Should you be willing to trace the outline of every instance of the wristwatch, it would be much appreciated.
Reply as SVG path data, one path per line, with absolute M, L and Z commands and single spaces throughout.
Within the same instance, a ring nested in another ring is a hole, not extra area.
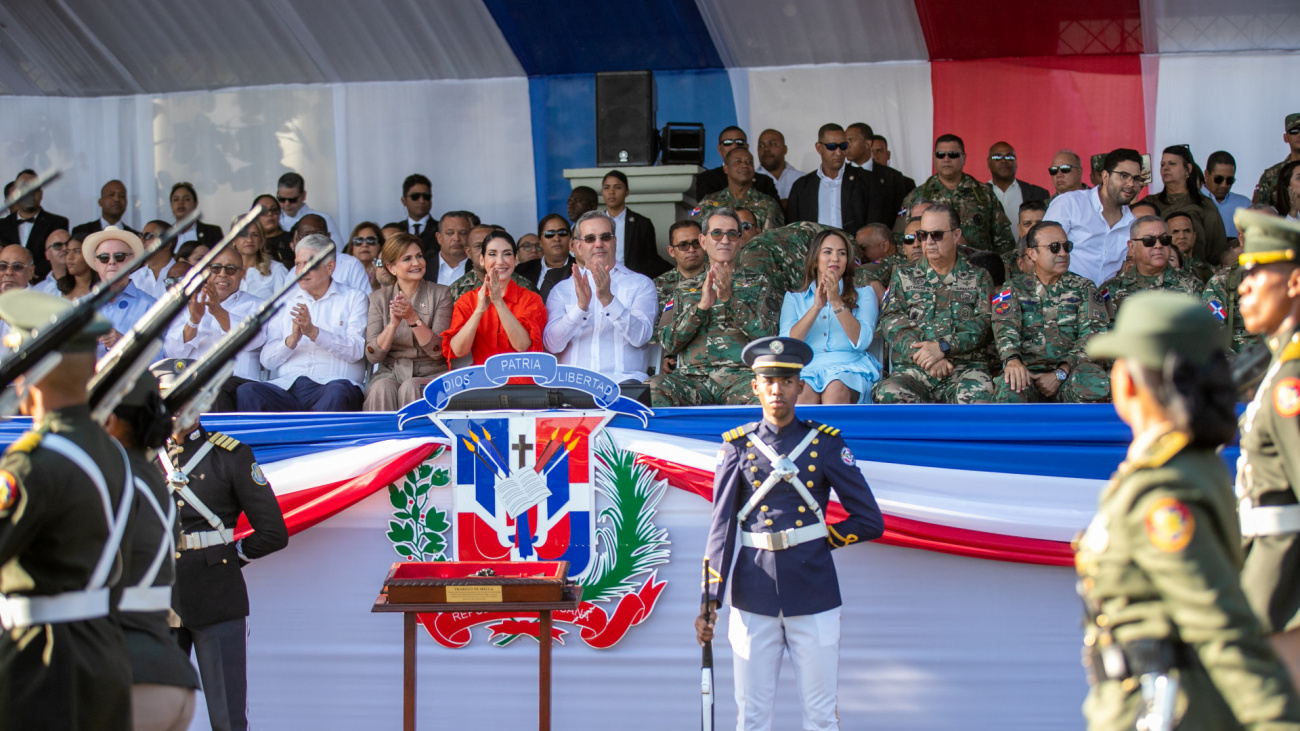
M 1055 375 L 1058 381 L 1063 382 L 1067 379 L 1068 373 L 1064 370 L 1059 368 L 1055 370 Z
M 946 340 L 940 339 L 938 341 L 938 345 L 941 352 L 946 355 L 950 349 L 950 344 Z

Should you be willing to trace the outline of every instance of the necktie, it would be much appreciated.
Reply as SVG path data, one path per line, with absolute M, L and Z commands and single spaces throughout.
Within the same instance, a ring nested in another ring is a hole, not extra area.
M 420 232 L 421 224 L 415 222 L 414 226 L 413 235 L 418 236 L 419 236 Z

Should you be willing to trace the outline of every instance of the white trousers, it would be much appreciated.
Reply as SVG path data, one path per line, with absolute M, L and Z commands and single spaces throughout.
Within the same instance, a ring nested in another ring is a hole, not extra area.
M 841 611 L 839 607 L 821 613 L 792 617 L 772 617 L 751 613 L 732 607 L 729 616 L 728 637 L 733 651 L 735 694 L 738 707 L 737 731 L 771 731 L 776 692 L 783 652 L 789 650 L 802 703 L 803 731 L 834 731 L 838 729 L 837 702 L 838 668 Z

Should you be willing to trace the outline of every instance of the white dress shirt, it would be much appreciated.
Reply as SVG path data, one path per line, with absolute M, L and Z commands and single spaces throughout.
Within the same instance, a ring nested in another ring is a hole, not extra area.
M 341 252 L 341 247 L 336 246 L 336 262 L 333 274 L 333 279 L 349 287 L 367 295 L 373 290 L 368 276 L 362 263 L 352 255 Z
M 838 228 L 842 226 L 842 186 L 844 178 L 844 168 L 839 169 L 837 178 L 829 178 L 819 165 L 816 172 L 820 180 L 818 196 L 818 223 Z
M 437 256 L 438 266 L 438 270 L 437 283 L 447 286 L 450 286 L 465 273 L 468 258 L 462 260 L 455 266 L 449 265 L 440 255 Z
M 156 299 L 160 299 L 166 292 L 169 287 L 166 281 L 168 273 L 175 262 L 170 260 L 156 275 L 147 263 L 129 276 L 129 280 L 142 291 Z
M 18 219 L 17 228 L 19 241 L 17 243 L 27 246 L 28 240 L 34 227 L 36 216 L 26 219 L 19 217 Z
M 614 233 L 616 238 L 616 263 L 620 265 L 624 263 L 625 241 L 625 235 L 624 235 L 627 213 L 627 209 L 625 206 L 618 216 L 611 216 L 615 225 Z M 573 236 L 577 236 L 576 230 L 573 230 Z
M 169 357 L 195 359 L 204 356 L 226 333 L 211 313 L 205 311 L 199 322 L 195 336 L 188 343 L 184 339 L 184 330 L 191 322 L 191 313 L 185 308 L 168 329 L 164 339 L 165 351 Z M 260 351 L 266 339 L 266 331 L 264 327 L 235 357 L 234 375 L 249 380 L 261 380 Z M 263 299 L 242 291 L 235 291 L 221 304 L 229 314 L 230 328 L 235 329 L 261 306 Z
M 1112 227 L 1105 221 L 1098 188 L 1071 191 L 1057 195 L 1049 205 L 1044 219 L 1062 224 L 1068 240 L 1074 243 L 1069 270 L 1092 281 L 1098 286 L 1119 272 L 1127 256 L 1129 228 L 1134 218 L 1128 206 L 1123 206 L 1121 219 Z
M 239 289 L 258 298 L 265 299 L 270 297 L 281 288 L 291 278 L 287 269 L 280 262 L 272 260 L 270 264 L 270 275 L 263 275 L 256 267 L 247 269 Z
M 775 185 L 781 200 L 788 199 L 791 188 L 795 181 L 804 175 L 804 173 L 795 169 L 787 163 L 784 168 L 780 177 L 775 176 L 765 168 L 759 167 L 758 172 L 767 176 L 775 181 Z
M 32 289 L 50 294 L 56 296 L 62 296 L 57 287 L 57 281 L 52 273 L 42 281 L 31 287 Z
M 365 377 L 365 365 L 363 359 L 364 337 L 368 313 L 367 297 L 360 291 L 332 281 L 326 293 L 317 300 L 300 287 L 283 298 L 284 306 L 265 328 L 267 341 L 262 349 L 261 364 L 275 375 L 270 383 L 287 390 L 298 377 L 306 377 L 321 385 L 340 379 L 346 379 L 361 387 Z M 292 311 L 299 304 L 306 304 L 313 323 L 320 331 L 315 341 L 303 335 L 293 350 L 284 343 L 293 330 Z
M 408 218 L 407 225 L 407 230 L 413 235 L 420 236 L 427 231 L 429 226 L 434 223 L 430 216 L 426 215 L 422 220 L 418 221 Z M 384 240 L 380 240 L 381 247 Z M 419 231 L 415 230 L 418 225 Z
M 617 264 L 610 272 L 612 301 L 603 307 L 596 295 L 596 287 L 589 270 L 580 270 L 592 288 L 592 297 L 585 312 L 579 307 L 573 277 L 563 280 L 554 286 L 547 299 L 548 320 L 542 337 L 545 350 L 556 354 L 560 363 L 597 371 L 617 382 L 629 380 L 646 381 L 653 349 L 649 344 L 657 309 L 656 290 L 651 279 Z
M 333 220 L 328 214 L 315 210 L 304 204 L 299 210 L 298 214 L 291 217 L 281 208 L 280 224 L 282 230 L 289 231 L 303 217 L 310 214 L 321 216 L 326 222 L 329 237 L 338 245 L 340 250 L 348 242 L 341 238 L 341 234 Z
M 1014 179 L 1008 189 L 1004 192 L 994 181 L 990 180 L 988 186 L 1003 207 L 1008 219 L 1012 224 L 1012 230 L 1015 231 L 1019 218 L 1019 208 L 1023 200 L 1023 192 L 1018 180 Z

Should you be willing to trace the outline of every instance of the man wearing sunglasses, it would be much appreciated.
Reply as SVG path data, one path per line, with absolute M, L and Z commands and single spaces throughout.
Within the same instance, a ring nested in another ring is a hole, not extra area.
M 877 296 L 878 304 L 882 306 L 889 283 L 895 270 L 920 261 L 922 254 L 922 247 L 916 235 L 921 228 L 921 218 L 917 216 L 909 221 L 902 232 L 897 235 L 895 252 L 874 263 L 859 268 L 855 281 L 856 286 L 871 286 Z
M 1015 150 L 1009 143 L 1002 141 L 994 144 L 989 151 L 987 163 L 991 178 L 987 184 L 990 190 L 1002 205 L 1008 221 L 1017 221 L 1021 204 L 1025 202 L 1048 200 L 1049 196 L 1047 189 L 1017 179 L 1018 164 Z
M 671 300 L 660 312 L 671 311 L 671 321 L 659 329 L 658 335 L 665 356 L 677 356 L 677 367 L 673 372 L 659 374 L 650 379 L 652 405 L 658 406 L 754 404 L 756 397 L 750 386 L 752 371 L 741 359 L 742 349 L 753 339 L 776 334 L 783 295 L 773 287 L 764 273 L 735 266 L 741 246 L 740 220 L 732 209 L 715 210 L 705 221 L 699 240 L 709 258 L 709 264 L 696 276 L 682 280 L 673 291 Z
M 1072 150 L 1062 149 L 1054 156 L 1048 169 L 1055 190 L 1054 197 L 1069 192 L 1088 189 L 1088 185 L 1083 182 L 1083 169 L 1080 156 Z
M 110 278 L 143 254 L 144 247 L 141 239 L 133 233 L 112 226 L 90 235 L 83 241 L 82 250 L 88 264 L 98 275 L 102 281 Z M 112 324 L 112 329 L 104 335 L 100 336 L 97 357 L 103 357 L 141 318 L 156 302 L 155 298 L 139 289 L 128 277 L 114 287 L 116 294 L 97 311 Z
M 305 182 L 302 176 L 294 171 L 281 175 L 277 184 L 277 200 L 281 209 L 280 220 L 282 230 L 292 230 L 306 215 L 313 214 L 320 216 L 325 222 L 330 240 L 337 242 L 346 240 L 341 234 L 337 226 L 329 215 L 313 209 L 306 204 Z
M 820 127 L 815 148 L 822 161 L 817 170 L 802 177 L 792 186 L 788 203 L 788 220 L 792 222 L 813 222 L 842 229 L 851 234 L 868 223 L 892 224 L 894 216 L 878 180 L 855 166 L 846 165 L 848 145 L 846 132 L 839 124 L 829 123 Z
M 1259 179 L 1252 198 L 1252 203 L 1262 203 L 1271 205 L 1274 203 L 1279 176 L 1283 167 L 1289 162 L 1300 160 L 1300 113 L 1293 113 L 1285 116 L 1283 140 L 1289 147 L 1289 154 L 1284 160 L 1266 169 Z
M 25 289 L 30 286 L 33 270 L 31 252 L 24 247 L 16 244 L 12 244 L 5 246 L 0 246 L 0 293 L 15 289 Z
M 426 261 L 432 261 L 439 249 L 438 233 L 439 222 L 431 218 L 430 213 L 432 205 L 431 182 L 426 176 L 416 173 L 406 177 L 402 185 L 402 196 L 400 200 L 408 215 L 406 219 L 387 224 L 386 227 L 393 227 L 417 236 L 421 239 Z M 425 274 L 436 274 L 430 266 Z
M 128 200 L 127 189 L 121 181 L 112 180 L 104 184 L 98 204 L 101 210 L 101 216 L 96 219 L 79 225 L 72 230 L 73 235 L 83 239 L 87 236 L 110 226 L 114 226 L 133 233 L 140 233 L 121 221 L 128 206 Z
M 58 280 L 67 274 L 68 243 L 71 237 L 69 232 L 65 229 L 56 229 L 48 235 L 45 244 L 45 256 L 51 267 L 49 275 L 38 283 L 33 285 L 33 289 L 57 296 L 61 294 L 57 287 Z
M 734 148 L 726 153 L 724 167 L 728 182 L 727 187 L 703 198 L 689 216 L 695 220 L 702 220 L 714 210 L 725 207 L 733 209 L 746 208 L 753 213 L 761 230 L 770 230 L 784 225 L 784 214 L 777 199 L 757 191 L 754 186 L 755 174 L 753 155 L 746 148 Z
M 1213 153 L 1208 157 L 1205 166 L 1205 181 L 1201 193 L 1212 198 L 1218 208 L 1224 224 L 1225 234 L 1229 239 L 1237 238 L 1237 230 L 1233 218 L 1237 209 L 1250 207 L 1251 199 L 1231 191 L 1236 181 L 1235 175 L 1236 167 L 1235 158 L 1226 151 L 1221 150 Z M 1235 246 L 1236 242 L 1228 241 L 1230 247 Z
M 999 403 L 1035 403 L 1039 402 L 1082 403 L 1105 402 L 1109 396 L 1109 377 L 1105 371 L 1087 358 L 1083 348 L 1090 336 L 1108 330 L 1108 319 L 1105 308 L 1092 282 L 1068 271 L 1072 246 L 1060 225 L 1051 221 L 1044 221 L 1031 228 L 1026 237 L 1026 257 L 1034 267 L 1029 274 L 1013 274 L 992 301 L 992 323 L 998 358 L 1003 362 L 1003 375 L 994 381 L 995 401 Z
M 728 182 L 724 165 L 697 174 L 695 181 L 695 198 L 700 200 L 727 187 Z M 727 153 L 733 149 L 749 149 L 746 133 L 738 127 L 730 126 L 723 129 L 718 135 L 717 152 L 720 160 L 725 161 Z M 781 199 L 774 180 L 767 176 L 757 176 L 753 185 L 760 192 L 777 200 Z
M 990 251 L 1001 257 L 1008 269 L 1014 266 L 1015 244 L 1010 222 L 1003 207 L 987 186 L 979 183 L 974 177 L 963 172 L 966 156 L 963 139 L 953 134 L 944 134 L 937 138 L 934 150 L 935 174 L 908 195 L 904 202 L 905 207 L 922 198 L 952 207 L 960 217 L 963 243 L 974 249 Z
M 698 276 L 707 264 L 705 253 L 700 241 L 701 228 L 698 222 L 687 219 L 675 222 L 670 228 L 668 252 L 676 266 L 653 280 L 656 291 L 656 316 L 655 329 L 651 336 L 651 343 L 658 345 L 659 330 L 671 323 L 674 312 L 668 305 L 672 300 L 672 293 L 680 281 Z M 676 356 L 664 357 L 660 350 L 659 373 L 670 373 L 676 365 Z
M 1129 252 L 1129 228 L 1135 218 L 1129 208 L 1141 187 L 1142 159 L 1136 150 L 1120 148 L 1107 153 L 1101 185 L 1093 189 L 1068 191 L 1057 195 L 1049 204 L 1045 219 L 1059 222 L 1075 246 L 1071 259 L 1071 271 L 1085 277 L 1099 285 L 1117 273 L 1123 265 Z
M 1103 283 L 1099 289 L 1099 295 L 1106 307 L 1109 318 L 1112 323 L 1124 301 L 1133 294 L 1140 291 L 1158 289 L 1181 292 L 1200 299 L 1204 285 L 1196 277 L 1174 266 L 1172 262 L 1173 241 L 1165 221 L 1157 216 L 1144 216 L 1135 220 L 1129 227 L 1130 235 L 1129 245 L 1134 265 Z
M 919 263 L 894 270 L 878 327 L 892 349 L 892 375 L 877 382 L 871 391 L 876 403 L 945 403 L 950 404 L 989 403 L 993 397 L 993 388 L 988 369 L 993 281 L 987 270 L 973 265 L 956 251 L 963 237 L 957 210 L 940 202 L 922 214 L 920 229 L 915 232 L 924 252 Z

